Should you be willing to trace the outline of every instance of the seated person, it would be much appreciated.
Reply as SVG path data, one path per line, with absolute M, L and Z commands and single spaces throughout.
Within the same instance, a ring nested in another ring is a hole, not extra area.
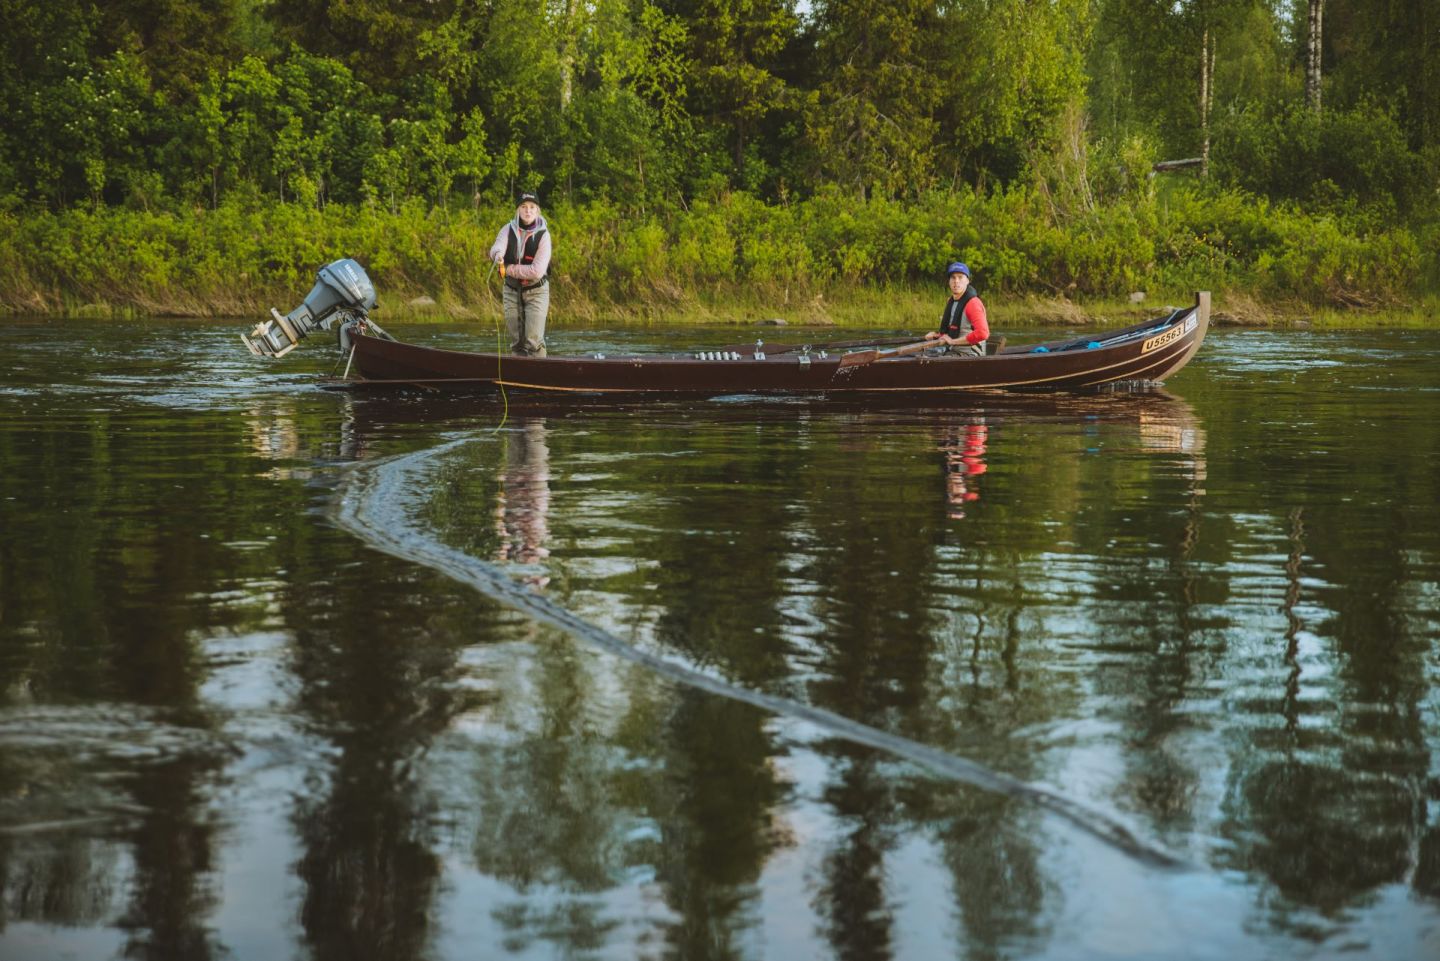
M 986 310 L 978 294 L 970 284 L 970 271 L 966 263 L 954 262 L 947 267 L 947 279 L 951 296 L 943 309 L 939 330 L 926 333 L 926 340 L 937 340 L 946 346 L 946 353 L 964 356 L 984 356 L 989 332 Z

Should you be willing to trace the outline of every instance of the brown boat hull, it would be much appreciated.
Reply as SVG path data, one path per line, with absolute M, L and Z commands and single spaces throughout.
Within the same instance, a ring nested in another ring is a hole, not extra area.
M 503 385 L 505 389 L 616 394 L 751 394 L 925 392 L 989 390 L 1081 389 L 1126 382 L 1159 382 L 1182 368 L 1198 350 L 1209 327 L 1209 293 L 1201 291 L 1193 306 L 1152 321 L 1075 340 L 1008 349 L 987 357 L 882 356 L 870 363 L 842 365 L 842 354 L 787 354 L 761 359 L 742 354 L 736 359 L 702 359 L 698 356 L 554 357 L 540 358 L 443 350 L 365 336 L 356 337 L 352 362 L 358 385 L 417 385 L 454 389 L 485 389 Z

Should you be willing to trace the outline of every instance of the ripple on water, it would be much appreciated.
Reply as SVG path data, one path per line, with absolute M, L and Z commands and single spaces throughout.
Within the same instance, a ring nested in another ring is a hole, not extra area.
M 127 788 L 127 780 L 139 769 L 187 758 L 211 765 L 233 754 L 233 746 L 215 732 L 168 721 L 162 712 L 131 704 L 94 704 L 82 706 L 25 706 L 0 709 L 0 751 L 6 756 L 8 789 L 0 799 L 0 834 L 21 834 L 88 824 L 103 825 L 123 822 L 147 810 Z

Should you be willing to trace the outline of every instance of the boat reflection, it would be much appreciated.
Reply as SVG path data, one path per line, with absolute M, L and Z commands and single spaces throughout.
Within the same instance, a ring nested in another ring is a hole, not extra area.
M 963 520 L 981 497 L 981 477 L 989 472 L 994 448 L 1005 458 L 1004 439 L 1009 422 L 1042 420 L 1084 425 L 1092 429 L 1106 428 L 1121 449 L 1134 449 L 1146 454 L 1173 455 L 1192 495 L 1204 494 L 1206 434 L 1191 406 L 1185 400 L 1157 388 L 1142 392 L 1081 395 L 1001 395 L 970 398 L 963 412 L 947 406 L 923 409 L 916 414 L 942 420 L 936 429 L 943 477 L 946 515 L 951 520 Z

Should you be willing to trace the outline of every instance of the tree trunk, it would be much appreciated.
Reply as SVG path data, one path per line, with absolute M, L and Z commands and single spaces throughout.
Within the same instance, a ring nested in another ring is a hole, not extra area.
M 1321 79 L 1322 75 L 1322 19 L 1324 0 L 1308 0 L 1307 54 L 1305 91 L 1308 104 L 1315 113 L 1319 114 L 1322 109 Z
M 560 60 L 561 84 L 560 99 L 562 112 L 567 112 L 573 96 L 573 76 L 575 68 L 579 5 L 578 0 L 569 0 L 566 5 L 562 33 L 563 37 Z
M 1213 31 L 1208 26 L 1202 33 L 1202 57 L 1200 87 L 1200 119 L 1202 136 L 1201 157 L 1201 178 L 1208 178 L 1210 148 L 1211 140 L 1209 118 L 1213 98 L 1214 42 Z
M 747 124 L 744 116 L 737 116 L 735 126 L 735 142 L 733 155 L 736 183 L 743 183 L 744 158 L 747 130 Z

